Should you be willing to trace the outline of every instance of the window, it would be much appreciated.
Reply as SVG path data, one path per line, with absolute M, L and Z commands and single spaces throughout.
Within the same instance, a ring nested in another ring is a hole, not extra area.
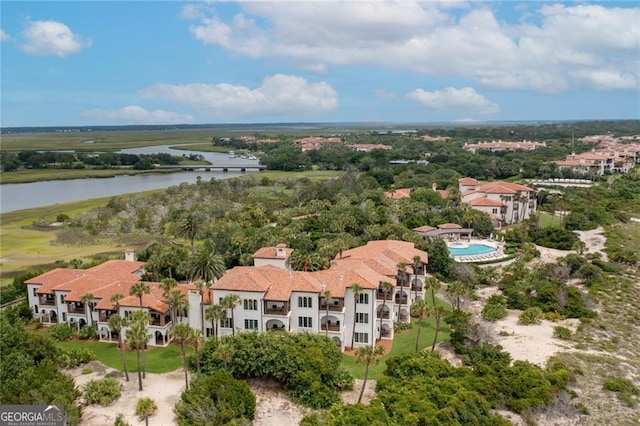
M 233 328 L 233 323 L 232 318 L 225 318 L 220 320 L 220 327 L 223 328 Z
M 355 333 L 355 342 L 360 343 L 368 343 L 368 333 Z
M 298 297 L 298 307 L 311 308 L 313 307 L 312 300 L 312 298 L 310 297 Z
M 497 208 L 493 208 L 495 209 L 492 209 L 492 214 L 496 214 L 498 213 L 498 209 Z
M 258 310 L 258 307 L 257 300 L 253 299 L 244 299 L 243 302 L 243 306 L 245 310 L 254 310 L 254 311 Z
M 368 304 L 369 302 L 368 298 L 369 294 L 365 293 L 360 293 L 362 294 L 359 294 L 358 302 L 356 303 L 364 304 Z
M 356 313 L 356 323 L 368 324 L 369 323 L 368 318 L 368 313 Z
M 33 296 L 37 296 L 36 292 L 37 288 L 33 288 Z
M 299 321 L 297 322 L 300 324 L 298 324 L 300 328 L 312 328 L 312 317 L 298 317 Z
M 67 321 L 66 313 L 63 312 L 62 315 L 62 321 L 65 322 Z
M 65 296 L 64 295 L 60 295 L 60 304 L 64 304 L 64 300 Z
M 252 319 L 245 319 L 244 321 L 244 325 L 246 330 L 257 330 L 258 328 L 258 320 Z

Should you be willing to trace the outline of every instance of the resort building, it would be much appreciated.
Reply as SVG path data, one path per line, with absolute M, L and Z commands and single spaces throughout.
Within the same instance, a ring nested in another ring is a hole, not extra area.
M 411 303 L 425 296 L 424 283 L 428 258 L 426 252 L 415 249 L 413 243 L 390 240 L 370 242 L 366 245 L 343 251 L 327 270 L 308 272 L 290 271 L 290 258 L 293 251 L 284 244 L 260 249 L 254 255 L 255 266 L 234 267 L 214 283 L 198 287 L 193 283 L 177 285 L 188 301 L 188 308 L 175 320 L 203 330 L 208 337 L 217 327 L 219 335 L 228 335 L 248 330 L 327 333 L 342 349 L 352 346 L 372 345 L 377 339 L 393 339 L 393 322 L 408 321 Z M 109 329 L 108 318 L 115 313 L 128 318 L 136 309 L 150 313 L 151 322 L 147 328 L 150 346 L 167 345 L 171 339 L 172 318 L 170 306 L 166 303 L 160 283 L 147 282 L 150 292 L 139 297 L 130 295 L 130 288 L 140 281 L 145 273 L 144 263 L 135 261 L 133 251 L 127 251 L 125 260 L 112 260 L 87 270 L 58 268 L 27 281 L 29 304 L 35 315 L 46 325 L 65 323 L 78 327 L 91 326 L 96 329 L 101 340 L 117 340 L 117 335 Z M 213 304 L 218 304 L 229 294 L 237 295 L 239 301 L 217 325 L 205 320 L 207 309 Z M 116 293 L 124 296 L 115 304 L 111 299 Z
M 393 148 L 392 146 L 383 144 L 351 144 L 346 146 L 350 148 L 353 150 L 360 152 L 369 152 L 375 150 L 392 150 Z
M 343 143 L 341 137 L 331 137 L 327 138 L 323 137 L 308 137 L 294 140 L 294 143 L 304 152 L 319 149 L 326 144 L 331 143 Z
M 596 150 L 596 149 L 580 154 L 573 153 L 566 156 L 564 160 L 554 161 L 559 170 L 569 170 L 574 173 L 589 175 L 600 176 L 612 173 L 626 173 L 637 164 L 640 164 L 640 145 L 636 144 L 630 145 L 613 145 L 609 148 Z
M 531 214 L 535 212 L 537 208 L 537 204 L 536 191 L 529 187 L 513 183 L 498 181 L 486 183 L 480 182 L 473 178 L 466 177 L 458 180 L 461 197 L 461 201 L 467 204 L 473 209 L 485 212 L 494 220 L 498 227 L 505 224 L 516 223 L 529 218 Z
M 507 151 L 514 151 L 518 150 L 531 151 L 541 147 L 546 147 L 546 143 L 542 142 L 543 143 L 529 141 L 513 142 L 498 140 L 499 141 L 483 142 L 472 144 L 464 143 L 463 149 L 474 153 L 478 150 L 487 150 L 492 152 Z

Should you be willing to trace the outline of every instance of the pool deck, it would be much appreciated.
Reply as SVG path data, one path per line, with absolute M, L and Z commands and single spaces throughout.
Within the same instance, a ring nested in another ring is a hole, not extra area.
M 480 244 L 493 247 L 495 250 L 487 253 L 467 255 L 456 255 L 458 256 L 451 255 L 456 262 L 465 263 L 471 263 L 497 260 L 508 257 L 504 252 L 504 244 L 495 240 L 483 239 L 473 239 L 464 241 L 463 240 L 450 242 L 446 242 L 448 247 L 457 248 L 463 248 L 467 247 L 471 244 Z

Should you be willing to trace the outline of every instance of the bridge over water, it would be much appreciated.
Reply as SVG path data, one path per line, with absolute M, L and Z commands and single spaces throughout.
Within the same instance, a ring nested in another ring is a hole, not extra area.
M 173 169 L 185 171 L 196 171 L 200 170 L 205 171 L 221 171 L 225 172 L 232 171 L 238 171 L 245 172 L 249 170 L 255 170 L 259 171 L 267 169 L 265 165 L 251 164 L 244 165 L 231 164 L 221 164 L 216 165 L 165 165 L 157 167 L 159 169 Z

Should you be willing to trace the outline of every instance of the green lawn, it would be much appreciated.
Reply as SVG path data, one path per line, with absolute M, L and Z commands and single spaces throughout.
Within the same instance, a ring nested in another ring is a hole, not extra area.
M 391 352 L 380 359 L 378 365 L 370 365 L 369 378 L 376 379 L 382 376 L 386 366 L 386 359 L 406 353 L 411 353 L 415 352 L 415 346 L 418 330 L 418 319 L 412 319 L 412 329 L 395 333 Z M 425 348 L 430 348 L 432 344 L 435 333 L 435 319 L 432 317 L 424 319 L 421 333 L 419 346 L 421 350 Z M 356 363 L 354 357 L 349 355 L 343 354 L 343 359 L 342 366 L 351 371 L 355 378 L 364 379 L 365 365 Z M 441 319 L 441 326 L 437 342 L 444 341 L 449 339 L 449 330 L 447 325 Z M 440 301 L 437 301 L 439 305 L 445 306 L 450 311 L 450 306 Z
M 539 211 L 538 213 L 540 226 L 543 228 L 553 226 L 561 226 L 562 224 L 562 218 L 553 216 L 549 213 L 544 211 Z
M 150 373 L 163 373 L 173 371 L 183 366 L 182 362 L 180 344 L 171 344 L 166 347 L 155 347 L 146 351 L 146 371 Z M 74 340 L 75 341 L 59 342 L 55 343 L 61 348 L 66 349 L 86 348 L 91 350 L 96 354 L 97 360 L 110 367 L 118 370 L 122 370 L 122 365 L 119 351 L 116 344 L 112 343 Z M 125 357 L 128 369 L 131 373 L 137 371 L 137 356 L 135 351 L 125 351 Z M 193 353 L 192 348 L 187 348 L 187 354 Z

